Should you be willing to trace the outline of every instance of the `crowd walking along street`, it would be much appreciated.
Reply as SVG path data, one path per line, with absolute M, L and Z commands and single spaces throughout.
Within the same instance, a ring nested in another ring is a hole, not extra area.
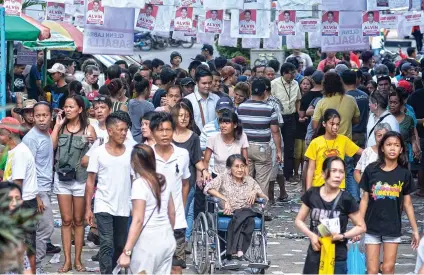
M 41 5 L 39 1 L 3 0 L 0 4 L 0 176 L 0 274 L 288 274 L 424 274 L 424 79 L 424 57 L 421 27 L 424 16 L 424 1 L 391 1 L 369 0 L 346 1 L 224 0 L 94 0 L 60 3 L 54 0 Z

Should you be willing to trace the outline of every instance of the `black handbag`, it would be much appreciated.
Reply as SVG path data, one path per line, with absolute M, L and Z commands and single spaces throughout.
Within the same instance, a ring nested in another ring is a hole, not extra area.
M 72 181 L 76 179 L 76 169 L 69 166 L 71 165 L 65 165 L 65 167 L 59 168 L 57 172 L 58 174 L 59 181 Z

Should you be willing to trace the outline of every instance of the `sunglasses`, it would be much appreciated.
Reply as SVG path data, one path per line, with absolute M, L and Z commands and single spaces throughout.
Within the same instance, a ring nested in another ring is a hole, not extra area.
M 95 101 L 105 101 L 106 99 L 106 97 L 102 96 L 100 97 L 96 97 L 92 100 Z

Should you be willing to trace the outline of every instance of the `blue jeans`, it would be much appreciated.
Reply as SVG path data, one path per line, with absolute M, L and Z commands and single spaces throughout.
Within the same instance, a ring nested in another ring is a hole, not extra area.
M 335 264 L 334 270 L 334 274 L 347 274 L 347 262 L 345 261 L 336 261 Z
M 185 236 L 187 242 L 190 238 L 194 221 L 194 201 L 195 189 L 195 185 L 194 185 L 190 187 L 190 190 L 188 195 L 187 202 L 185 210 L 186 216 L 187 226 Z
M 346 164 L 346 189 L 358 202 L 360 199 L 360 192 L 358 183 L 355 180 L 353 175 L 354 169 L 354 158 L 352 157 L 345 156 L 344 160 Z

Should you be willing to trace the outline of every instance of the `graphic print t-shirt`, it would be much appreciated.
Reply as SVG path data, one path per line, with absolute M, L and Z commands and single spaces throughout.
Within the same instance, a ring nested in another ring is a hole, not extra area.
M 340 232 L 342 233 L 346 232 L 349 217 L 348 215 L 356 212 L 359 210 L 359 206 L 350 193 L 342 191 L 343 192 L 331 217 L 329 217 L 334 201 L 328 202 L 322 199 L 320 195 L 320 187 L 312 187 L 303 195 L 301 199 L 304 204 L 310 208 L 310 230 L 318 235 L 318 225 L 322 223 L 320 222 L 322 219 L 335 218 L 340 218 Z M 341 242 L 336 242 L 336 250 L 335 261 L 346 261 L 347 255 L 347 250 L 346 241 Z
M 415 189 L 411 172 L 407 169 L 399 166 L 391 171 L 383 171 L 378 165 L 370 164 L 365 170 L 360 183 L 361 188 L 365 191 L 369 193 L 369 202 L 365 217 L 367 229 L 367 233 L 375 235 L 393 237 L 401 237 L 401 206 L 403 202 L 403 197 L 412 193 Z
M 324 180 L 322 176 L 322 166 L 325 159 L 332 156 L 338 156 L 344 160 L 345 155 L 351 157 L 360 149 L 357 145 L 347 137 L 343 135 L 337 135 L 337 138 L 333 140 L 326 140 L 324 136 L 320 136 L 312 140 L 305 154 L 306 157 L 316 162 L 316 168 L 314 172 L 312 186 L 317 187 L 324 185 Z M 340 188 L 345 188 L 345 181 L 344 179 L 340 185 Z

